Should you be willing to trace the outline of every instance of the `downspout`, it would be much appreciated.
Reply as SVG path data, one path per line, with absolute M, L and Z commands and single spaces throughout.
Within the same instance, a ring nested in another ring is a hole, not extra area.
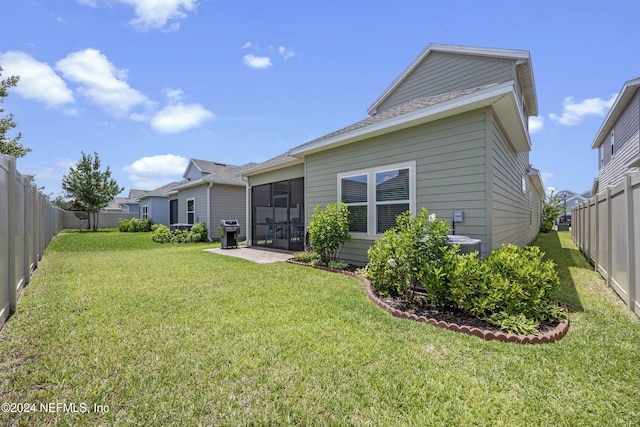
M 248 178 L 245 176 L 241 176 L 241 179 L 246 183 L 245 188 L 245 216 L 246 238 L 245 242 L 246 246 L 251 246 L 252 239 L 251 236 L 251 226 L 250 228 L 251 220 L 250 213 L 251 209 L 250 208 L 250 187 Z
M 210 222 L 211 216 L 211 189 L 213 185 L 213 181 L 212 183 L 211 181 L 207 187 L 207 225 L 208 237 L 208 241 L 212 241 L 211 232 L 211 220 Z

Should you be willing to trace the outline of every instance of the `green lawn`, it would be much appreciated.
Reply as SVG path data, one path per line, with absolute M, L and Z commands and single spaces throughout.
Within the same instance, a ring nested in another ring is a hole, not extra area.
M 0 412 L 0 425 L 181 426 L 204 425 L 357 425 L 537 426 L 636 425 L 640 417 L 640 321 L 628 311 L 576 249 L 567 232 L 542 234 L 536 243 L 557 262 L 562 281 L 562 299 L 571 306 L 571 328 L 559 343 L 529 346 L 486 341 L 423 324 L 395 318 L 369 301 L 360 282 L 350 277 L 286 263 L 262 265 L 203 251 L 212 244 L 160 245 L 151 243 L 149 234 L 124 234 L 112 231 L 98 233 L 70 231 L 55 237 L 19 302 L 17 313 L 0 333 L 0 403 L 35 405 L 36 412 Z

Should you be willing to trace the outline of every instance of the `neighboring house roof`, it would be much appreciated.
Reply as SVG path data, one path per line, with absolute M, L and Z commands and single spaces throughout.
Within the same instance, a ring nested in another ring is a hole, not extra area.
M 626 82 L 625 82 L 615 101 L 598 132 L 591 146 L 592 149 L 599 148 L 607 138 L 611 132 L 615 124 L 626 108 L 640 86 L 640 77 Z
M 490 106 L 494 108 L 502 124 L 518 152 L 529 151 L 531 147 L 530 137 L 524 125 L 526 119 L 522 114 L 513 81 L 504 83 L 484 85 L 479 87 L 421 98 L 414 99 L 397 106 L 381 111 L 377 114 L 361 121 L 311 141 L 292 149 L 288 154 L 295 157 L 305 155 L 346 144 L 437 120 L 481 108 Z
M 505 59 L 516 60 L 516 71 L 522 88 L 525 104 L 530 115 L 536 116 L 538 112 L 537 99 L 530 56 L 529 51 L 506 49 L 484 48 L 439 44 L 429 44 L 418 56 L 391 84 L 382 94 L 368 109 L 368 114 L 376 114 L 377 109 L 412 72 L 434 52 L 438 52 L 460 54 Z
M 172 182 L 164 185 L 153 190 L 147 192 L 138 197 L 138 201 L 139 200 L 151 197 L 167 197 L 171 190 L 177 186 L 183 183 L 188 182 L 186 179 L 178 182 Z
M 202 176 L 216 172 L 228 166 L 232 166 L 235 167 L 235 165 L 231 165 L 223 163 L 198 159 L 190 159 L 189 163 L 183 175 L 183 178 L 194 177 L 194 174 L 190 173 L 192 168 L 196 168 L 198 171 L 197 176 Z
M 184 180 L 177 186 L 173 187 L 171 191 L 175 191 L 191 187 L 205 183 L 212 183 L 241 186 L 245 186 L 246 184 L 240 176 L 241 172 L 247 167 L 251 167 L 255 163 L 251 163 L 241 166 L 230 165 L 212 162 L 206 162 L 214 166 L 209 169 L 213 169 L 201 177 L 196 179 L 190 179 Z

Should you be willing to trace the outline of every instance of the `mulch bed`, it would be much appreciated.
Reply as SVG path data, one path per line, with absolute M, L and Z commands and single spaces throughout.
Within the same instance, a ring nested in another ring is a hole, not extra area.
M 528 335 L 519 335 L 507 333 L 485 320 L 456 310 L 446 310 L 415 304 L 410 304 L 403 298 L 389 298 L 378 295 L 369 280 L 357 274 L 354 269 L 338 270 L 322 266 L 318 266 L 300 262 L 291 258 L 287 262 L 348 275 L 356 278 L 362 282 L 366 289 L 368 298 L 395 317 L 408 319 L 433 325 L 437 327 L 478 337 L 487 340 L 494 340 L 524 344 L 552 343 L 560 339 L 567 333 L 569 325 L 569 319 L 557 324 L 544 323 L 539 326 L 539 333 Z M 560 302 L 561 307 L 568 311 L 566 305 Z

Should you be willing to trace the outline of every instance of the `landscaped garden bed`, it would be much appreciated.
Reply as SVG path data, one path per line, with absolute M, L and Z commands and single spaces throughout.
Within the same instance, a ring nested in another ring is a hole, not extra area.
M 552 342 L 564 336 L 569 326 L 566 305 L 554 299 L 559 287 L 559 278 L 552 260 L 543 260 L 544 254 L 536 247 L 520 247 L 508 245 L 495 249 L 482 261 L 477 253 L 459 254 L 456 246 L 447 244 L 448 224 L 424 209 L 414 217 L 408 212 L 397 217 L 397 226 L 387 231 L 369 250 L 369 262 L 365 268 L 358 270 L 366 284 L 369 298 L 394 316 L 421 321 L 452 330 L 466 333 L 490 340 L 526 343 L 543 343 Z M 336 271 L 344 270 L 347 265 L 336 257 L 340 247 L 349 237 L 331 238 L 328 229 L 336 236 L 346 236 L 344 230 L 348 228 L 346 209 L 343 205 L 330 205 L 325 212 L 316 209 L 310 227 L 312 243 L 318 242 L 319 254 L 296 253 L 296 259 L 307 263 L 324 265 Z

